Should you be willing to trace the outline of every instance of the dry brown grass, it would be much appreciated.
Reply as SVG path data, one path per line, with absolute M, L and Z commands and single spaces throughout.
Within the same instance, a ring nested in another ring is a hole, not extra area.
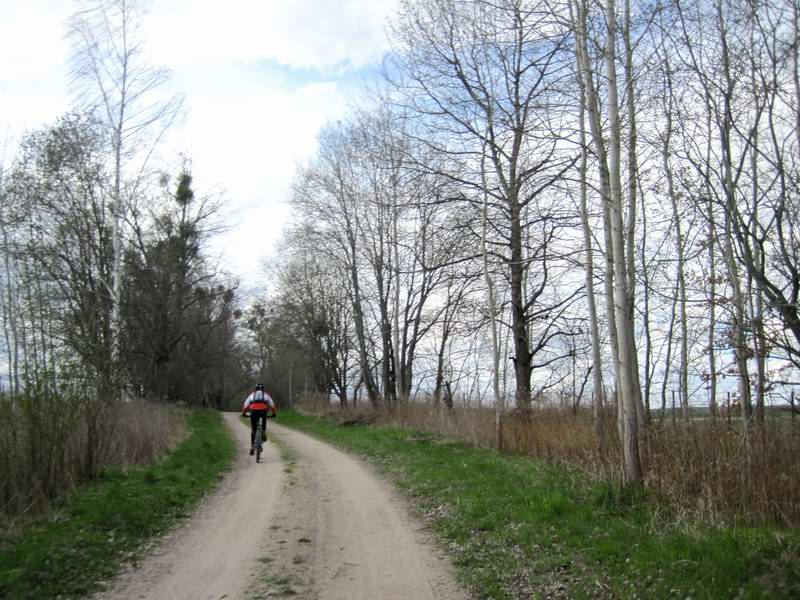
M 649 490 L 663 502 L 692 518 L 713 522 L 754 524 L 773 523 L 790 526 L 800 525 L 800 445 L 800 432 L 780 420 L 765 423 L 763 427 L 753 427 L 747 439 L 738 431 L 728 428 L 724 423 L 707 420 L 651 428 L 645 443 L 646 484 Z
M 85 394 L 60 394 L 56 396 L 34 391 L 14 398 L 0 394 L 0 525 L 8 525 L 21 516 L 37 513 L 68 493 L 80 482 L 93 478 L 109 467 L 122 468 L 152 462 L 184 439 L 187 433 L 184 415 L 177 408 L 142 401 L 108 404 Z
M 747 438 L 723 421 L 700 419 L 688 422 L 654 423 L 641 437 L 641 451 L 647 492 L 670 521 L 678 519 L 731 524 L 776 524 L 795 527 L 800 524 L 800 431 L 784 418 L 767 421 L 763 427 L 753 427 Z M 536 408 L 527 413 L 512 411 L 503 417 L 503 451 L 578 469 L 599 481 L 620 481 L 620 448 L 613 413 L 606 418 L 604 447 L 598 447 L 592 415 L 581 411 L 576 414 L 555 408 Z M 435 433 L 479 447 L 495 447 L 495 417 L 493 409 L 463 407 L 450 410 L 440 405 L 414 402 L 377 410 L 367 406 L 343 410 L 319 398 L 308 398 L 299 406 L 303 412 L 336 418 L 343 423 L 366 423 Z
M 122 406 L 119 416 L 118 428 L 108 464 L 124 467 L 149 464 L 177 446 L 188 434 L 185 411 L 174 406 L 140 400 L 126 403 Z

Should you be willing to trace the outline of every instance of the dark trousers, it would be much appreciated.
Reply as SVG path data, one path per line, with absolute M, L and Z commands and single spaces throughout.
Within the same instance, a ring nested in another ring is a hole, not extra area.
M 255 447 L 255 437 L 259 419 L 261 419 L 262 425 L 262 431 L 266 432 L 266 427 L 267 410 L 250 410 L 251 428 L 251 447 Z

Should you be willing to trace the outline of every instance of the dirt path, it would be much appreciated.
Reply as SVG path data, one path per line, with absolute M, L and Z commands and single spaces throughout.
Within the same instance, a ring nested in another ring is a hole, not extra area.
M 243 451 L 218 491 L 205 501 L 189 523 L 161 541 L 138 567 L 127 570 L 108 591 L 96 596 L 96 600 L 208 600 L 294 597 L 324 600 L 461 600 L 468 597 L 455 588 L 446 559 L 434 549 L 425 530 L 406 516 L 401 499 L 360 462 L 327 445 L 269 421 L 271 439 L 260 465 Z M 238 416 L 228 414 L 226 420 L 243 449 L 249 442 L 249 433 Z M 274 440 L 287 449 L 288 463 L 282 463 Z
M 244 597 L 244 592 L 262 566 L 258 559 L 264 555 L 267 541 L 264 535 L 273 520 L 284 479 L 283 466 L 276 447 L 268 444 L 259 465 L 244 450 L 237 458 L 232 472 L 228 474 L 217 491 L 205 500 L 189 522 L 161 540 L 138 566 L 123 573 L 110 590 L 97 596 L 97 600 L 194 600 Z M 225 417 L 241 449 L 249 446 L 249 430 L 240 423 L 244 419 L 232 414 Z

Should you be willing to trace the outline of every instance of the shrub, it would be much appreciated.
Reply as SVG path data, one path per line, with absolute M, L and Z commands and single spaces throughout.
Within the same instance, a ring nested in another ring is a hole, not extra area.
M 139 400 L 110 403 L 96 397 L 93 392 L 66 387 L 53 394 L 43 386 L 32 386 L 24 392 L 16 395 L 0 394 L 0 524 L 7 526 L 23 515 L 39 512 L 54 501 L 64 496 L 80 482 L 92 479 L 109 467 L 123 468 L 152 462 L 179 443 L 186 435 L 185 417 L 178 408 Z

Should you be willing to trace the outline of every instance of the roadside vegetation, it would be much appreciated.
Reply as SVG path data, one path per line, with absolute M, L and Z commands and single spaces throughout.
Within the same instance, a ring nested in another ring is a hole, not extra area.
M 688 420 L 652 415 L 648 434 L 641 439 L 641 452 L 644 475 L 642 486 L 668 520 L 699 521 L 724 525 L 770 525 L 790 527 L 800 527 L 800 466 L 795 459 L 800 451 L 800 425 L 788 412 L 772 411 L 763 424 L 755 428 L 747 447 L 741 435 L 741 421 L 699 417 Z M 502 418 L 500 448 L 504 453 L 532 458 L 550 465 L 564 466 L 584 473 L 587 478 L 620 486 L 623 460 L 617 427 L 609 414 L 604 420 L 603 445 L 598 446 L 593 415 L 588 411 L 575 411 L 551 405 L 527 411 L 508 411 Z M 333 414 L 338 421 L 354 424 L 373 424 L 438 434 L 484 448 L 497 447 L 495 413 L 493 408 L 458 406 L 450 409 L 434 403 L 410 402 L 377 410 L 364 406 L 343 411 L 322 400 L 307 399 L 302 405 L 303 411 L 322 416 Z
M 112 470 L 154 463 L 187 436 L 183 406 L 220 408 L 237 403 L 258 370 L 255 344 L 243 324 L 244 302 L 237 291 L 240 283 L 214 259 L 210 243 L 221 228 L 223 198 L 196 188 L 189 158 L 165 154 L 159 144 L 170 125 L 182 116 L 182 97 L 170 93 L 168 72 L 147 60 L 141 31 L 147 2 L 86 0 L 65 23 L 75 102 L 61 116 L 32 130 L 9 136 L 0 155 L 0 532 L 11 530 L 59 505 L 76 487 L 106 476 Z M 126 38 L 126 48 L 120 51 L 118 41 Z
M 64 387 L 55 394 L 43 386 L 34 386 L 18 395 L 0 394 L 0 530 L 14 528 L 16 523 L 43 513 L 66 496 L 77 486 L 88 481 L 111 468 L 126 469 L 135 466 L 151 464 L 176 447 L 188 434 L 185 411 L 174 406 L 140 400 L 109 404 L 100 401 L 89 391 Z
M 441 435 L 398 426 L 367 425 L 368 418 L 321 418 L 284 410 L 281 422 L 328 440 L 371 460 L 406 493 L 414 510 L 428 520 L 455 563 L 463 583 L 479 598 L 587 598 L 596 597 L 757 598 L 796 597 L 800 592 L 800 570 L 796 558 L 800 552 L 800 537 L 796 529 L 735 525 L 696 520 L 666 506 L 647 490 L 625 495 L 614 482 L 604 481 L 577 467 L 560 466 L 538 459 L 502 453 Z
M 8 600 L 21 599 L 30 600 L 79 597 L 96 590 L 102 581 L 112 576 L 122 563 L 138 557 L 147 541 L 169 529 L 178 520 L 187 516 L 199 499 L 213 487 L 230 464 L 234 453 L 234 446 L 218 412 L 199 410 L 188 413 L 189 436 L 163 460 L 154 464 L 125 470 L 111 467 L 104 469 L 93 482 L 78 488 L 63 501 L 52 507 L 49 514 L 0 532 L 0 597 Z

